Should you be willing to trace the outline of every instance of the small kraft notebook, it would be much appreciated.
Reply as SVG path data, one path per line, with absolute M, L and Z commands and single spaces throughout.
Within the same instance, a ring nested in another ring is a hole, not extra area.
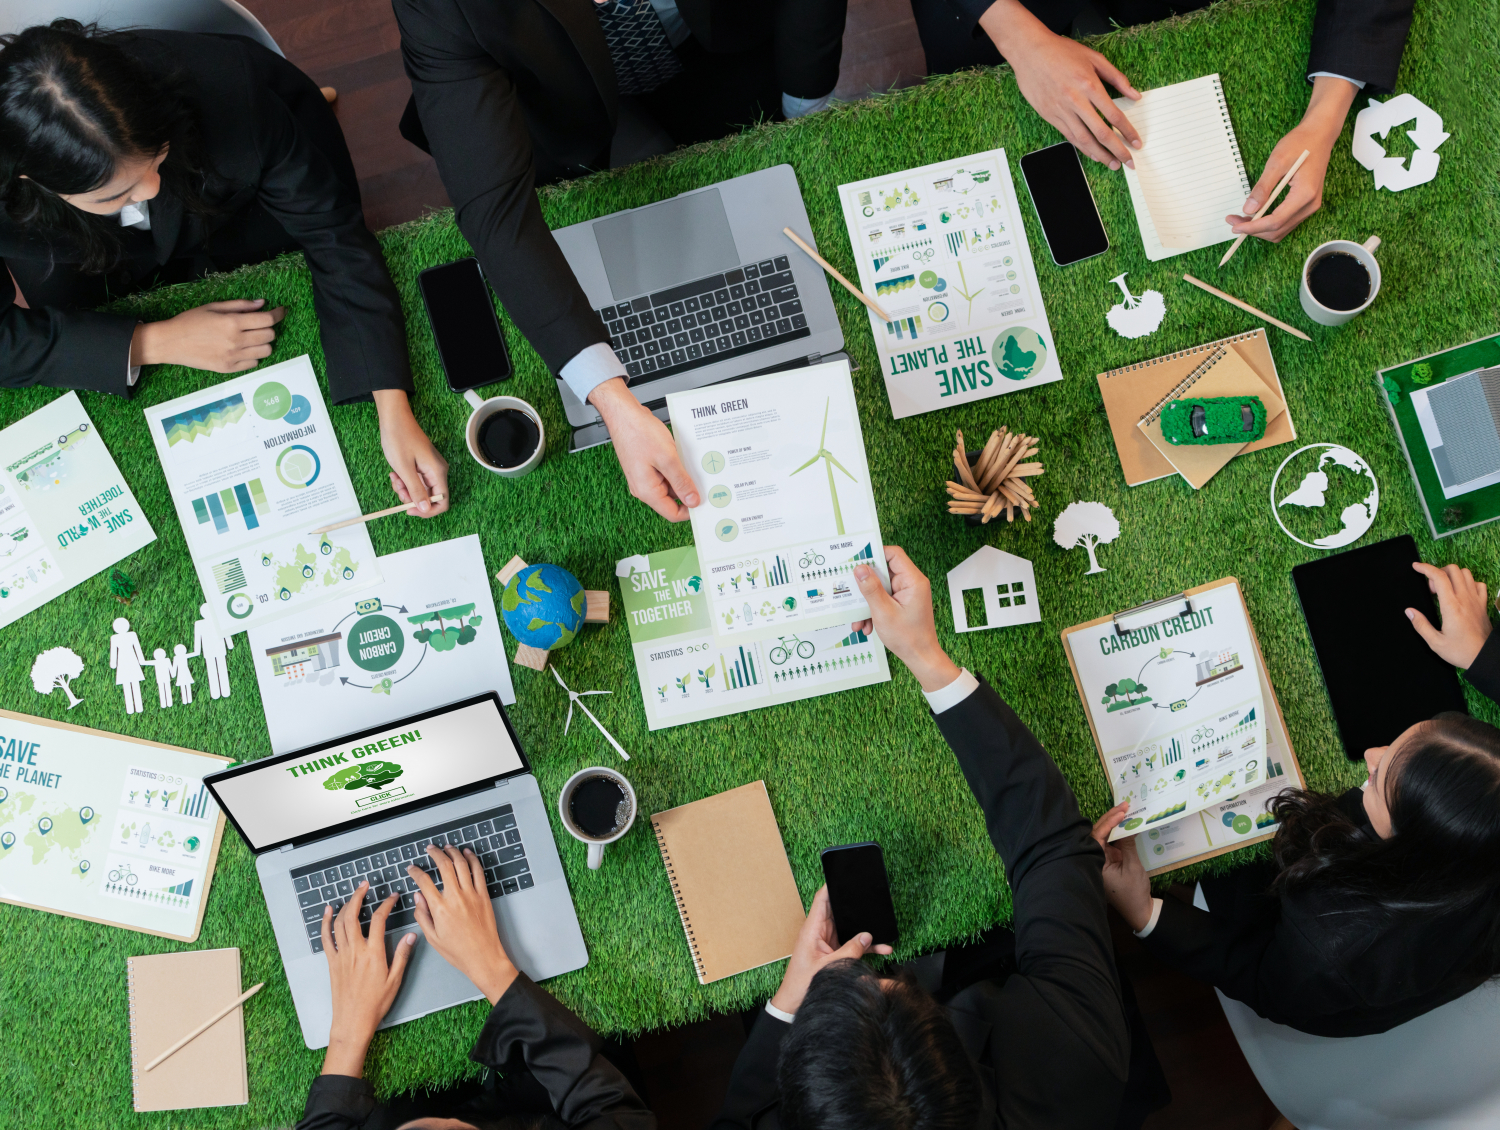
M 1195 489 L 1200 489 L 1236 455 L 1249 446 L 1249 441 L 1202 445 L 1173 445 L 1164 436 L 1160 420 L 1166 405 L 1172 401 L 1226 397 L 1233 398 L 1259 396 L 1265 408 L 1268 427 L 1276 418 L 1285 414 L 1285 404 L 1260 378 L 1233 347 L 1227 346 L 1215 351 L 1140 420 L 1138 428 L 1159 451 Z
M 1232 348 L 1283 406 L 1286 400 L 1264 328 L 1258 329 L 1099 374 L 1097 378 L 1117 451 L 1127 485 L 1134 486 L 1175 474 L 1177 469 L 1138 426 L 1142 418 L 1171 397 L 1171 393 L 1194 373 L 1203 363 L 1224 347 Z M 1241 453 L 1257 451 L 1296 439 L 1296 428 L 1287 410 L 1269 421 L 1264 437 L 1246 446 Z
M 1123 167 L 1147 258 L 1156 261 L 1231 240 L 1234 234 L 1224 217 L 1240 213 L 1251 188 L 1227 106 L 1220 77 L 1217 73 L 1144 92 L 1138 102 L 1122 97 L 1113 100 L 1139 133 L 1143 148 L 1131 151 L 1135 168 Z
M 233 1010 L 149 1072 L 143 1066 L 242 994 L 240 952 L 236 947 L 128 957 L 127 970 L 134 1108 L 138 1112 L 248 1104 L 248 1087 L 243 1008 Z
M 700 984 L 706 984 L 789 957 L 806 916 L 763 780 L 653 815 L 652 822 Z

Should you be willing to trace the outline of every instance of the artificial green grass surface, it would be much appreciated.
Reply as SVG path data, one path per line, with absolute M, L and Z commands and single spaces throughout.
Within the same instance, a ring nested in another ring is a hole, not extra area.
M 1345 442 L 1368 459 L 1382 487 L 1380 513 L 1365 542 L 1410 531 L 1430 561 L 1458 560 L 1492 582 L 1500 580 L 1500 526 L 1491 525 L 1432 546 L 1372 372 L 1498 330 L 1495 7 L 1421 2 L 1399 83 L 1441 112 L 1449 132 L 1436 181 L 1401 194 L 1379 193 L 1349 155 L 1349 128 L 1334 151 L 1322 210 L 1278 247 L 1251 240 L 1221 272 L 1222 246 L 1151 265 L 1144 257 L 1122 174 L 1086 166 L 1113 249 L 1065 271 L 1052 266 L 1018 171 L 1017 190 L 1066 380 L 1039 389 L 893 422 L 863 308 L 834 287 L 855 376 L 882 527 L 936 582 L 940 638 L 958 661 L 990 677 L 1059 762 L 1090 817 L 1106 808 L 1109 793 L 1057 634 L 1066 626 L 1226 575 L 1240 577 L 1303 769 L 1313 786 L 1342 790 L 1362 776 L 1343 756 L 1290 579 L 1291 566 L 1322 555 L 1282 536 L 1269 513 L 1268 484 L 1289 446 L 1236 459 L 1199 493 L 1177 477 L 1132 489 L 1124 486 L 1094 374 L 1257 326 L 1259 322 L 1179 281 L 1187 270 L 1313 333 L 1310 345 L 1271 329 L 1274 353 L 1301 442 Z M 586 631 L 556 659 L 572 686 L 615 690 L 594 709 L 634 756 L 626 766 L 646 814 L 765 778 L 804 900 L 819 886 L 821 847 L 874 838 L 886 850 L 906 955 L 961 938 L 1010 915 L 1009 891 L 974 804 L 909 675 L 895 663 L 892 683 L 651 734 L 645 726 L 625 623 Z M 218 862 L 199 947 L 240 946 L 246 983 L 268 982 L 247 1010 L 250 1106 L 135 1116 L 131 1110 L 124 958 L 181 947 L 141 934 L 0 905 L 0 1125 L 274 1126 L 294 1123 L 322 1056 L 303 1047 L 249 853 L 229 829 Z M 406 303 L 419 418 L 451 462 L 454 510 L 431 524 L 396 516 L 370 527 L 381 554 L 477 531 L 492 570 L 515 554 L 568 567 L 588 587 L 613 589 L 616 558 L 688 543 L 688 525 L 670 526 L 630 499 L 610 448 L 565 454 L 566 423 L 550 376 L 511 325 L 517 376 L 499 391 L 526 397 L 543 413 L 553 446 L 540 470 L 514 482 L 476 468 L 462 445 L 466 404 L 445 389 L 414 283 L 419 270 L 469 253 L 447 212 L 384 233 L 384 246 Z M 855 271 L 835 192 L 838 184 L 1003 145 L 1011 161 L 1058 138 L 1024 103 L 1009 69 L 958 76 L 542 192 L 548 222 L 559 227 L 785 161 L 795 167 L 820 248 L 847 275 Z M 780 980 L 780 964 L 704 987 L 697 984 L 656 845 L 644 821 L 590 874 L 580 845 L 555 828 L 592 960 L 547 987 L 598 1029 L 625 1033 L 763 1000 Z M 106 662 L 110 619 L 120 613 L 102 574 L 5 630 L 0 701 L 7 708 L 244 758 L 269 752 L 250 656 L 243 646 L 229 654 L 233 698 L 125 717 Z M 1220 71 L 1246 164 L 1258 174 L 1273 144 L 1301 117 L 1313 0 L 1242 0 L 1167 24 L 1114 34 L 1096 43 L 1142 90 Z M 148 373 L 134 402 L 84 392 L 83 402 L 157 530 L 158 541 L 122 564 L 141 586 L 128 615 L 146 646 L 184 638 L 201 597 L 140 409 L 214 383 L 211 374 L 163 368 Z M 954 427 L 978 437 L 1002 423 L 1042 437 L 1039 521 L 970 529 L 944 512 Z M 1034 560 L 1044 620 L 1036 625 L 956 636 L 942 591 L 945 572 L 986 542 Z M 368 1068 L 379 1093 L 455 1080 L 474 1070 L 465 1057 L 486 1010 L 473 1003 L 377 1035 Z M 1341 330 L 1307 325 L 1295 298 L 1301 261 L 1318 242 L 1380 234 L 1384 290 L 1371 310 Z M 290 307 L 272 363 L 307 352 L 323 367 L 302 258 L 296 257 L 135 299 L 124 307 L 157 318 L 213 299 L 261 295 Z M 517 667 L 514 720 L 549 797 L 578 768 L 617 761 L 591 725 L 560 733 L 566 701 L 551 679 Z M 391 504 L 372 405 L 333 409 L 334 424 L 364 509 Z M 1098 552 L 1107 573 L 1085 577 L 1085 555 L 1051 543 L 1051 518 L 1075 498 L 1107 502 L 1124 532 Z M 1124 270 L 1134 291 L 1162 290 L 1169 313 L 1156 335 L 1134 343 L 1115 336 L 1103 321 Z M 66 641 L 86 658 L 79 708 L 34 694 L 27 673 L 38 651 Z M 4 394 L 0 419 L 8 424 L 58 395 L 42 389 Z M 1476 714 L 1500 721 L 1500 712 L 1470 694 Z

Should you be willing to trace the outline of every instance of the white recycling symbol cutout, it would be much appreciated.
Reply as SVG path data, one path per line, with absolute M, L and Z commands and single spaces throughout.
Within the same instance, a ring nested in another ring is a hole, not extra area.
M 1434 179 L 1439 165 L 1437 150 L 1450 135 L 1443 131 L 1442 117 L 1410 93 L 1401 93 L 1382 103 L 1372 98 L 1356 117 L 1353 131 L 1352 156 L 1365 168 L 1373 171 L 1377 191 L 1383 187 L 1395 192 L 1426 183 Z M 1416 128 L 1405 131 L 1418 148 L 1412 153 L 1408 164 L 1400 158 L 1388 157 L 1375 135 L 1386 138 L 1392 128 L 1414 119 Z

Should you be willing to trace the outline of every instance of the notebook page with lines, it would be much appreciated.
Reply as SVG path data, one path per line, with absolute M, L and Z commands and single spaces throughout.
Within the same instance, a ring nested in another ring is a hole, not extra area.
M 1234 235 L 1224 216 L 1239 213 L 1251 190 L 1218 73 L 1144 92 L 1137 103 L 1122 97 L 1114 100 L 1142 136 L 1143 148 L 1133 151 L 1136 169 L 1123 168 L 1148 260 L 1156 261 L 1231 240 Z

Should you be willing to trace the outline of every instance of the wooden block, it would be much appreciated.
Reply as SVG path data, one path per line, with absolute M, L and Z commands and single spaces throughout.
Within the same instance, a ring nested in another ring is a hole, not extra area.
M 518 556 L 513 556 L 510 560 L 496 575 L 496 579 L 503 585 L 507 585 L 512 577 L 519 571 L 527 567 L 527 563 Z
M 609 622 L 610 614 L 609 610 L 610 596 L 607 590 L 585 590 L 586 601 L 585 622 L 595 624 L 604 624 Z
M 513 660 L 516 664 L 530 668 L 540 672 L 545 671 L 548 665 L 550 653 L 546 650 L 519 643 Z

